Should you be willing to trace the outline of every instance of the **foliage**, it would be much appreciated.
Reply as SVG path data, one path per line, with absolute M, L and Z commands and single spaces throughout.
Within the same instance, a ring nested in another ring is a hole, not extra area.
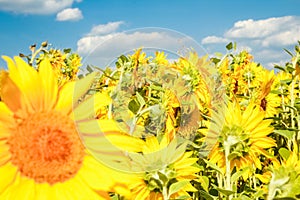
M 86 66 L 87 75 L 95 70 L 99 72 L 87 95 L 101 93 L 109 96 L 111 102 L 96 110 L 95 120 L 114 120 L 122 132 L 143 142 L 144 146 L 141 150 L 127 155 L 137 173 L 129 173 L 128 184 L 128 194 L 124 195 L 116 190 L 110 193 L 111 199 L 222 199 L 296 199 L 300 197 L 300 161 L 299 156 L 300 122 L 300 43 L 295 46 L 295 53 L 287 51 L 292 60 L 283 66 L 275 65 L 273 70 L 269 70 L 254 61 L 253 55 L 246 51 L 236 52 L 236 44 L 230 42 L 226 47 L 229 53 L 209 58 L 208 56 L 199 57 L 194 51 L 171 62 L 164 52 L 156 52 L 155 56 L 149 57 L 139 48 L 131 55 L 121 55 L 114 66 L 103 68 L 95 66 Z M 66 83 L 82 78 L 78 73 L 81 62 L 80 56 L 69 49 L 62 50 L 51 48 L 45 41 L 38 50 L 35 45 L 30 46 L 30 55 L 19 54 L 33 67 L 38 71 L 40 62 L 45 59 L 49 60 L 56 74 L 60 77 L 58 85 L 62 86 Z

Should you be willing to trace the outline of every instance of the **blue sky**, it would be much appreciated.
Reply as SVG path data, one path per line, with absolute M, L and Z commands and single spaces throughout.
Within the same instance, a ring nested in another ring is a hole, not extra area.
M 161 0 L 128 0 L 124 1 L 110 0 L 0 0 L 0 54 L 12 56 L 20 53 L 29 54 L 29 46 L 34 43 L 38 44 L 46 40 L 57 48 L 71 48 L 83 57 L 85 63 L 101 66 L 106 65 L 120 53 L 127 52 L 140 46 L 169 50 L 173 52 L 191 47 L 198 50 L 196 46 L 202 46 L 208 54 L 216 52 L 225 52 L 225 45 L 231 41 L 236 41 L 239 49 L 247 49 L 254 55 L 254 59 L 269 68 L 274 64 L 282 64 L 290 58 L 282 49 L 286 48 L 291 50 L 300 38 L 300 0 L 269 0 L 235 1 L 213 0 L 209 1 L 193 0 L 175 0 L 171 1 Z M 5 63 L 0 60 L 0 66 L 4 67 Z

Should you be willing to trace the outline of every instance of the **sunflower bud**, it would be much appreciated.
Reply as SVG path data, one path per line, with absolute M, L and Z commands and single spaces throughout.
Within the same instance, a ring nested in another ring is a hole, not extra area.
M 43 47 L 47 47 L 48 46 L 48 42 L 47 41 L 43 41 L 45 42 L 42 42 L 41 46 Z

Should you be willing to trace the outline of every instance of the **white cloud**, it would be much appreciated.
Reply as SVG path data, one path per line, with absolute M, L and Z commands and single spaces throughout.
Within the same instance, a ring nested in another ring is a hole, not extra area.
M 247 48 L 251 48 L 256 61 L 269 66 L 271 62 L 272 63 L 282 63 L 283 60 L 289 58 L 282 49 L 284 48 L 291 49 L 293 45 L 297 44 L 297 41 L 300 40 L 300 16 L 284 16 L 282 17 L 274 17 L 266 19 L 256 20 L 250 19 L 236 22 L 230 29 L 224 32 L 223 36 L 209 36 L 203 39 L 201 43 L 209 48 L 209 46 L 215 46 L 216 44 L 223 45 L 224 41 L 233 41 L 237 42 L 238 46 L 246 46 Z
M 123 32 L 118 31 L 118 27 L 125 22 L 110 22 L 110 23 L 94 26 L 89 33 L 88 33 L 77 42 L 77 50 L 79 54 L 83 56 L 85 63 L 95 65 L 100 67 L 104 67 L 114 61 L 119 55 L 131 53 L 136 49 L 142 47 L 147 51 L 152 53 L 158 50 L 164 50 L 168 54 L 168 58 L 171 59 L 177 56 L 179 52 L 182 52 L 188 48 L 192 48 L 201 53 L 204 54 L 206 53 L 200 45 L 186 35 L 167 29 L 153 28 L 147 28 L 139 29 Z
M 49 14 L 56 13 L 64 9 L 65 8 L 70 7 L 75 2 L 81 2 L 77 0 L 24 0 L 0 0 L 0 10 L 12 12 L 16 13 L 33 14 L 39 14 L 44 15 Z
M 81 10 L 77 8 L 68 8 L 61 11 L 62 12 L 57 13 L 56 18 L 57 21 L 77 21 L 83 18 L 83 16 Z
M 118 21 L 116 22 L 110 22 L 106 24 L 101 24 L 93 27 L 89 34 L 87 35 L 93 36 L 98 35 L 102 35 L 114 32 L 115 31 L 120 27 L 120 25 L 124 24 L 124 22 L 122 21 Z
M 260 38 L 265 37 L 272 34 L 276 31 L 287 25 L 290 27 L 289 23 L 295 21 L 294 17 L 290 16 L 284 16 L 286 17 L 271 18 L 260 20 L 254 20 L 252 19 L 241 21 L 236 22 L 232 28 L 228 30 L 225 34 L 225 37 L 230 38 Z
M 221 43 L 228 43 L 229 41 L 228 39 L 220 37 L 214 36 L 207 36 L 209 37 L 205 37 L 202 41 L 202 44 L 206 44 Z

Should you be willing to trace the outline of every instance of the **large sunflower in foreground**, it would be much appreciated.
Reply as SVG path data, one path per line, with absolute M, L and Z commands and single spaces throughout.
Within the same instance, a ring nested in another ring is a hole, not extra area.
M 0 102 L 0 170 L 1 181 L 0 184 L 0 199 L 20 200 L 45 199 L 60 199 L 64 200 L 69 199 L 75 200 L 92 199 L 110 199 L 107 191 L 111 191 L 116 183 L 114 178 L 118 173 L 106 167 L 98 162 L 89 154 L 83 146 L 77 133 L 73 118 L 73 101 L 76 102 L 80 96 L 84 94 L 89 87 L 93 79 L 93 74 L 76 82 L 69 82 L 58 88 L 58 78 L 53 71 L 49 62 L 45 61 L 41 63 L 38 71 L 31 67 L 20 58 L 15 56 L 15 62 L 8 57 L 4 57 L 8 65 L 9 72 L 2 72 L 1 93 L 2 102 Z M 80 111 L 75 114 L 80 117 Z M 75 94 L 75 84 L 77 85 Z M 83 117 L 87 113 L 82 113 Z M 90 111 L 82 109 L 86 112 Z
M 143 146 L 142 155 L 134 157 L 133 156 L 136 166 L 141 172 L 136 174 L 134 178 L 130 179 L 129 185 L 132 190 L 132 199 L 137 200 L 160 200 L 175 199 L 180 196 L 190 197 L 189 196 L 188 192 L 195 192 L 198 190 L 189 182 L 193 180 L 197 177 L 196 173 L 200 171 L 199 167 L 194 166 L 198 159 L 192 157 L 193 152 L 185 152 L 185 145 L 177 147 L 176 139 L 172 140 L 170 144 L 165 136 L 160 142 L 153 136 L 147 138 Z
M 229 163 L 230 161 L 231 168 L 236 167 L 238 170 L 248 166 L 257 168 L 261 169 L 260 155 L 267 155 L 266 149 L 272 147 L 276 145 L 274 140 L 268 136 L 274 128 L 270 127 L 271 120 L 264 120 L 265 113 L 261 111 L 259 107 L 255 106 L 254 104 L 250 104 L 245 111 L 241 111 L 240 106 L 236 103 L 230 103 L 226 111 L 225 120 L 224 124 L 220 124 L 221 130 L 218 141 L 212 150 L 209 156 L 211 162 L 216 163 L 222 168 L 225 169 L 226 165 L 225 152 L 226 154 L 226 148 L 228 149 L 227 156 Z

